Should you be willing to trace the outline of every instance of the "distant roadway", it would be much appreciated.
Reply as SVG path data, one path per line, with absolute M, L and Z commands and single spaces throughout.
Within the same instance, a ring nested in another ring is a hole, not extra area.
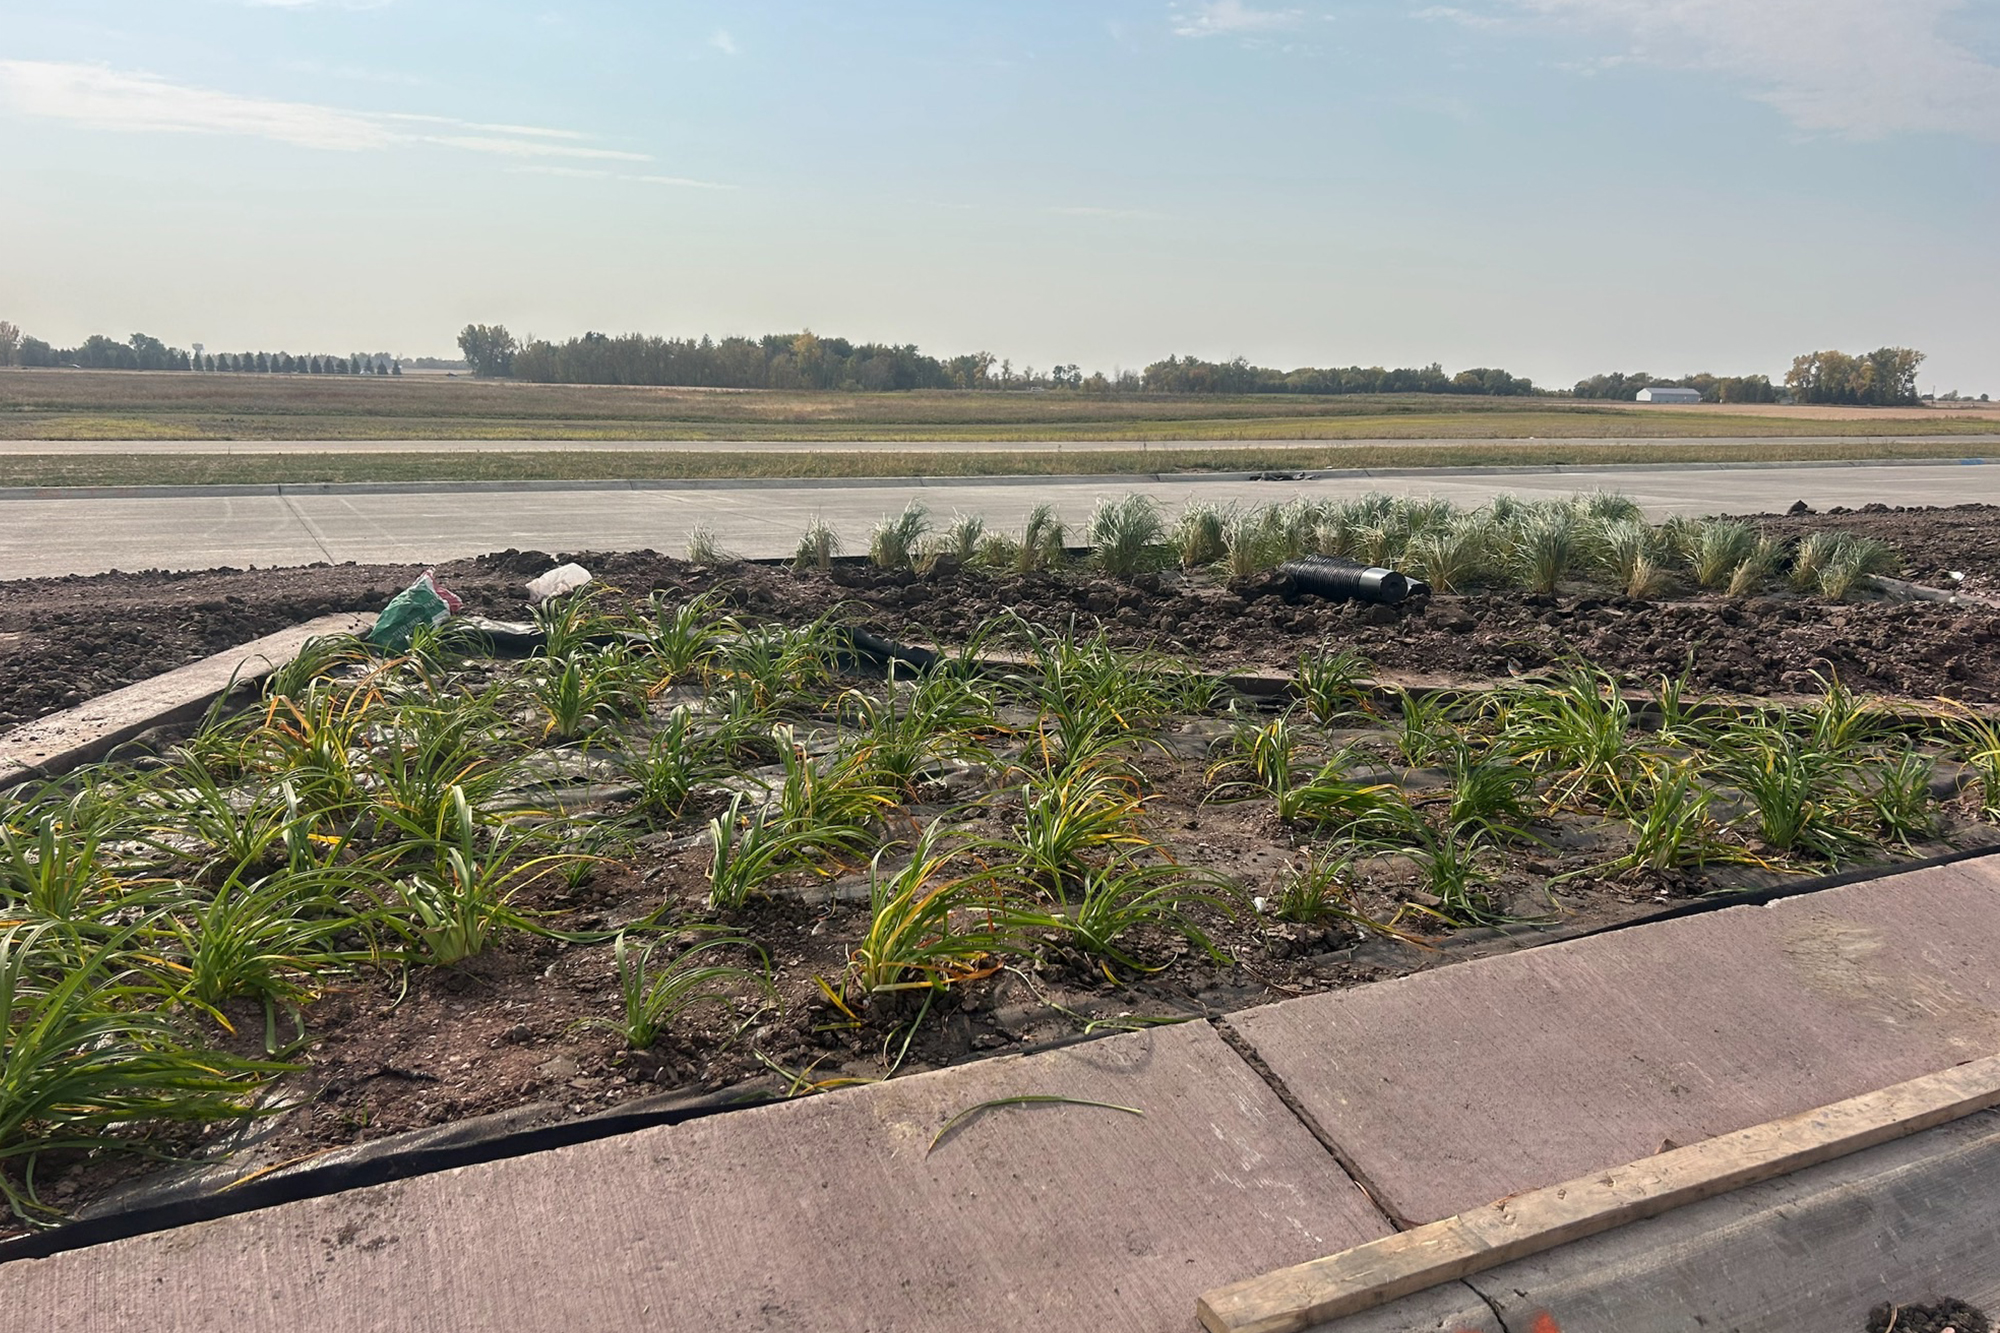
M 1242 449 L 1410 447 L 1428 444 L 1453 447 L 1516 446 L 1536 441 L 1537 437 L 1475 437 L 1467 438 L 1302 439 L 940 440 L 841 440 L 837 441 L 428 439 L 386 440 L 0 440 L 0 455 L 311 455 L 316 454 L 614 452 L 774 453 L 923 452 L 1089 452 L 1158 449 Z M 1996 452 L 2000 434 L 1958 435 L 1881 433 L 1868 435 L 1794 436 L 1551 437 L 1569 445 L 1645 447 L 1663 445 L 1749 446 L 1762 444 L 1851 446 L 1861 439 L 1889 444 L 1935 444 L 1953 440 L 1969 453 Z
M 1473 505 L 1502 492 L 1545 496 L 1610 489 L 1632 496 L 1651 514 L 1780 511 L 1800 499 L 1819 509 L 1838 505 L 2000 503 L 2000 464 L 1896 464 L 1615 467 L 1505 471 L 1406 470 L 1273 480 L 1150 477 L 807 482 L 443 483 L 438 485 L 270 486 L 102 493 L 0 492 L 0 579 L 124 569 L 299 565 L 318 561 L 404 563 L 443 561 L 512 547 L 557 552 L 648 548 L 679 555 L 695 525 L 709 525 L 724 548 L 744 556 L 787 556 L 811 517 L 821 514 L 838 529 L 848 552 L 864 552 L 869 526 L 917 498 L 942 522 L 956 511 L 982 515 L 993 528 L 1018 527 L 1033 504 L 1051 500 L 1069 522 L 1080 523 L 1100 498 L 1144 490 L 1173 510 L 1193 498 L 1229 502 L 1280 502 L 1299 495 L 1343 496 L 1370 490 L 1437 495 Z

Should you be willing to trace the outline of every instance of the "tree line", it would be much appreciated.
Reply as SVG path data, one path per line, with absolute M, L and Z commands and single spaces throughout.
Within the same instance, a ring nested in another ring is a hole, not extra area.
M 1701 373 L 1673 378 L 1654 377 L 1644 372 L 1599 374 L 1578 382 L 1570 392 L 1576 398 L 1634 400 L 1640 390 L 1650 387 L 1684 387 L 1700 390 L 1704 402 L 1737 403 L 1774 403 L 1786 395 L 1797 404 L 1910 405 L 1920 401 L 1916 376 L 1925 354 L 1909 348 L 1884 347 L 1863 355 L 1850 355 L 1837 351 L 1818 351 L 1796 357 L 1780 388 L 1763 375 L 1723 376 Z
M 1254 366 L 1242 358 L 1220 363 L 1173 355 L 1138 372 L 1085 374 L 1077 364 L 1059 364 L 1041 372 L 983 352 L 941 358 L 927 355 L 914 346 L 863 343 L 811 333 L 688 339 L 590 333 L 558 343 L 537 338 L 521 343 L 503 325 L 467 325 L 457 343 L 475 375 L 543 383 L 865 391 L 932 389 L 1036 389 L 1107 393 L 1447 393 L 1524 395 L 1538 392 L 1527 378 L 1483 367 L 1448 375 L 1440 365 L 1390 370 L 1382 367 L 1280 370 Z
M 1650 387 L 1684 387 L 1700 390 L 1703 402 L 1740 403 L 1773 403 L 1779 400 L 1779 390 L 1766 375 L 1720 376 L 1705 372 L 1673 378 L 1656 376 L 1640 371 L 1630 373 L 1618 372 L 1596 375 L 1577 382 L 1570 394 L 1576 398 L 1633 401 L 1641 390 Z
M 122 343 L 105 335 L 93 335 L 75 347 L 60 347 L 31 336 L 26 336 L 12 323 L 0 321 L 0 366 L 129 370 L 292 374 L 401 375 L 402 363 L 390 354 L 296 355 L 286 352 L 192 353 L 138 332 Z

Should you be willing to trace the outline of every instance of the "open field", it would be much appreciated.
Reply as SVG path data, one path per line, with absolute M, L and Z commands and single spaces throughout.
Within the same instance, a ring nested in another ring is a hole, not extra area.
M 2000 415 L 1973 405 L 1885 412 L 1827 409 L 1646 408 L 1640 405 L 1547 399 L 1396 396 L 1089 396 L 1071 393 L 812 394 L 606 386 L 555 386 L 431 377 L 395 379 L 129 372 L 0 371 L 0 439 L 401 439 L 920 440 L 924 441 L 1294 439 L 1301 440 L 1796 435 L 1991 433 Z

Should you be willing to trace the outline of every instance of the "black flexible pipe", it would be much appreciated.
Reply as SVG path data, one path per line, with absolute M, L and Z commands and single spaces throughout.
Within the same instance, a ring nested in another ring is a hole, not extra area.
M 1411 594 L 1411 584 L 1406 576 L 1394 570 L 1323 556 L 1307 556 L 1285 562 L 1278 567 L 1293 593 L 1309 593 L 1332 600 L 1354 600 L 1387 605 L 1403 602 Z

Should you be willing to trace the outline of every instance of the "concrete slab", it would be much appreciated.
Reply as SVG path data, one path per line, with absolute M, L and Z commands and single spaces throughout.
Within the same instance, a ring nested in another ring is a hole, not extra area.
M 21 725 L 0 736 L 0 789 L 36 775 L 58 774 L 97 757 L 152 726 L 197 715 L 233 684 L 256 682 L 295 657 L 306 641 L 318 636 L 366 631 L 376 619 L 371 613 L 334 613 L 268 635 L 172 671 L 95 698 L 79 706 Z
M 1101 498 L 1146 492 L 1174 510 L 1194 498 L 1224 503 L 1282 502 L 1298 495 L 1332 497 L 1370 492 L 1442 496 L 1466 504 L 1483 504 L 1499 493 L 1553 497 L 1598 490 L 1624 491 L 1656 519 L 1673 514 L 1783 510 L 1800 498 L 1819 508 L 1883 501 L 1913 505 L 2000 501 L 2000 467 L 1948 463 L 1491 470 L 1402 470 L 1273 482 L 1174 477 L 892 480 L 857 484 L 632 484 L 511 490 L 474 487 L 420 491 L 284 486 L 278 494 L 223 496 L 171 492 L 148 498 L 0 494 L 0 579 L 125 569 L 297 564 L 326 560 L 433 562 L 515 547 L 553 551 L 653 549 L 678 555 L 695 525 L 709 525 L 723 548 L 750 557 L 790 555 L 807 523 L 820 516 L 838 530 L 848 551 L 865 550 L 870 526 L 915 498 L 943 519 L 956 510 L 983 516 L 992 528 L 1017 528 L 1033 505 L 1051 501 L 1071 523 L 1081 523 Z
M 1758 907 L 1738 908 L 1465 963 L 1376 985 L 1247 1011 L 1226 1020 L 1289 1089 L 1385 1210 L 1405 1225 L 1434 1221 L 1502 1198 L 1861 1094 L 2000 1050 L 2000 872 L 1989 859 L 1909 873 Z
M 742 1329 L 923 1333 L 1073 1329 L 1104 1333 L 1191 1331 L 1195 1296 L 1208 1287 L 1386 1234 L 1384 1219 L 1254 1072 L 1208 1027 L 1190 1024 L 974 1065 L 445 1173 L 0 1268 L 0 1302 L 16 1332 L 147 1329 L 339 1333 L 367 1329 L 507 1328 L 512 1333 Z M 997 1109 L 976 1118 L 926 1156 L 933 1133 L 955 1113 L 988 1099 L 1033 1092 L 1089 1098 L 1142 1108 L 1144 1117 L 1062 1104 Z
M 1468 1279 L 1499 1314 L 1507 1333 L 1590 1333 L 1679 1333 L 1687 1329 L 1754 1330 L 1758 1333 L 1827 1333 L 1862 1329 L 1870 1309 L 1885 1302 L 1904 1305 L 1954 1297 L 1991 1312 L 2000 1301 L 2000 1123 L 2000 1115 L 1988 1113 L 1783 1178 L 1747 1188 Z M 1333 1325 L 1324 1333 L 1374 1333 L 1375 1325 Z M 1467 1290 L 1464 1283 L 1436 1292 L 1439 1299 Z

